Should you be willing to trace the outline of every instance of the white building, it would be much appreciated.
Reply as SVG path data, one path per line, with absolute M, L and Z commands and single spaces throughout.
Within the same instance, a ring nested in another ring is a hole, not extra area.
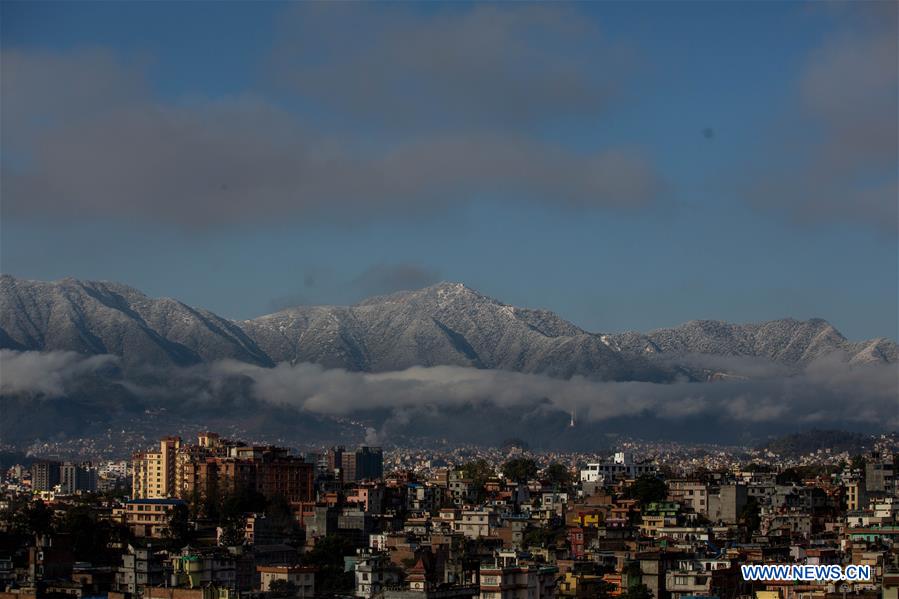
M 593 482 L 604 483 L 624 478 L 631 479 L 646 475 L 656 474 L 657 468 L 652 462 L 635 461 L 628 452 L 616 452 L 611 461 L 587 464 L 585 469 L 580 470 L 580 482 Z
M 264 592 L 272 591 L 271 584 L 277 581 L 283 581 L 293 585 L 293 597 L 300 599 L 310 599 L 315 596 L 314 583 L 315 568 L 307 566 L 285 565 L 278 566 L 265 565 L 256 567 L 260 578 L 260 590 Z
M 556 580 L 559 570 L 554 566 L 520 565 L 515 552 L 502 550 L 497 553 L 493 565 L 482 564 L 480 568 L 480 588 L 479 599 L 550 599 L 556 596 Z
M 354 568 L 355 586 L 355 596 L 366 599 L 370 599 L 383 593 L 385 587 L 393 586 L 399 583 L 401 579 L 401 573 L 396 567 L 392 565 L 387 554 L 380 554 L 360 553 Z

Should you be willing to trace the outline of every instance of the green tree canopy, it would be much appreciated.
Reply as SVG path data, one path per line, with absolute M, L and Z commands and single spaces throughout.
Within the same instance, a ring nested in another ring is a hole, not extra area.
M 344 556 L 355 554 L 355 546 L 346 538 L 334 535 L 329 535 L 317 540 L 313 548 L 305 554 L 304 560 L 306 564 L 316 566 L 318 570 L 316 577 L 316 591 L 325 594 L 335 594 L 344 593 L 352 590 L 354 582 L 352 573 L 344 572 Z
M 536 476 L 538 471 L 537 464 L 533 459 L 527 458 L 515 458 L 503 464 L 502 468 L 502 472 L 505 477 L 511 480 L 518 481 L 525 481 Z
M 459 469 L 462 473 L 464 477 L 483 484 L 488 479 L 494 476 L 494 470 L 485 459 L 479 459 L 462 465 Z
M 653 502 L 661 501 L 665 499 L 667 495 L 667 488 L 664 481 L 652 475 L 642 475 L 636 479 L 634 483 L 626 490 L 626 497 L 637 500 L 643 505 Z
M 173 508 L 168 512 L 168 526 L 166 530 L 166 536 L 178 547 L 182 547 L 190 543 L 192 539 L 192 529 L 190 523 L 190 508 L 184 504 L 173 506 Z
M 653 599 L 653 592 L 644 584 L 639 584 L 629 588 L 620 597 L 623 599 Z
M 561 464 L 557 463 L 553 463 L 548 466 L 544 472 L 544 476 L 551 484 L 563 486 L 570 484 L 572 480 L 571 474 L 568 468 Z

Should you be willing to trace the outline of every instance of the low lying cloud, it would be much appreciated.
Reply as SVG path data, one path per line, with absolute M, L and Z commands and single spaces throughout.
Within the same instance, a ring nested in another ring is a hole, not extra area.
M 542 375 L 449 366 L 417 367 L 397 372 L 363 373 L 324 368 L 311 364 L 280 364 L 271 370 L 231 361 L 212 364 L 210 374 L 214 379 L 238 375 L 252 378 L 252 391 L 259 399 L 321 414 L 344 415 L 366 410 L 405 410 L 453 408 L 483 405 L 505 408 L 543 404 L 545 409 L 577 414 L 581 420 L 600 421 L 645 415 L 674 420 L 697 416 L 754 423 L 778 421 L 863 423 L 891 428 L 899 425 L 897 410 L 897 365 L 850 366 L 837 355 L 815 362 L 800 375 L 730 380 L 711 383 L 680 382 L 665 384 L 638 382 L 597 382 L 579 376 L 565 381 Z
M 118 363 L 118 358 L 111 355 L 86 356 L 77 352 L 65 351 L 39 352 L 22 352 L 0 349 L 0 393 L 5 394 L 25 393 L 49 397 L 58 397 L 64 394 L 68 382 L 78 378 L 94 374 L 104 368 Z
M 704 383 L 682 381 L 665 384 L 638 382 L 601 382 L 579 377 L 563 380 L 542 375 L 451 366 L 415 367 L 400 371 L 376 373 L 349 372 L 306 363 L 265 368 L 228 360 L 193 367 L 169 369 L 123 381 L 122 386 L 145 403 L 167 401 L 174 406 L 222 406 L 220 411 L 257 409 L 265 403 L 319 416 L 360 417 L 375 425 L 366 433 L 373 439 L 382 437 L 392 429 L 413 430 L 420 419 L 458 429 L 454 418 L 477 418 L 477 414 L 505 414 L 520 421 L 503 426 L 538 427 L 541 420 L 566 420 L 571 413 L 582 423 L 662 421 L 677 427 L 679 423 L 755 427 L 800 428 L 806 426 L 832 425 L 887 430 L 899 427 L 897 364 L 851 365 L 836 355 L 816 361 L 799 374 L 789 375 L 756 369 L 757 378 L 736 378 Z M 32 393 L 38 396 L 62 396 L 68 383 L 80 377 L 99 376 L 98 369 L 116 361 L 110 356 L 85 357 L 71 352 L 19 352 L 4 350 L 0 354 L 3 394 Z M 423 436 L 433 432 L 433 427 L 418 430 Z

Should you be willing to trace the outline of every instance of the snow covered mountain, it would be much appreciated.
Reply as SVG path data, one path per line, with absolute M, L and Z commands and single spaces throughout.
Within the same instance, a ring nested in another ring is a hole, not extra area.
M 549 311 L 520 308 L 504 304 L 457 283 L 442 283 L 422 289 L 375 297 L 349 307 L 321 306 L 292 308 L 251 320 L 232 321 L 168 298 L 154 299 L 122 284 L 65 279 L 57 282 L 27 281 L 5 275 L 0 278 L 0 347 L 21 350 L 70 350 L 88 354 L 110 353 L 121 356 L 125 365 L 186 365 L 226 358 L 267 366 L 283 361 L 313 363 L 362 371 L 389 371 L 413 366 L 458 365 L 569 377 L 576 374 L 609 380 L 670 380 L 677 375 L 701 376 L 686 357 L 697 355 L 762 358 L 798 370 L 813 360 L 836 352 L 851 362 L 897 362 L 897 344 L 885 338 L 851 343 L 826 321 L 789 319 L 743 325 L 712 321 L 693 321 L 674 328 L 642 333 L 602 334 L 587 332 Z
M 230 358 L 267 366 L 274 364 L 237 325 L 206 310 L 196 309 L 169 298 L 152 299 L 132 288 L 118 283 L 82 281 L 69 278 L 54 282 L 29 281 L 3 275 L 0 279 L 0 347 L 21 350 L 68 350 L 86 354 L 111 354 L 121 356 L 126 365 L 188 365 L 215 359 Z

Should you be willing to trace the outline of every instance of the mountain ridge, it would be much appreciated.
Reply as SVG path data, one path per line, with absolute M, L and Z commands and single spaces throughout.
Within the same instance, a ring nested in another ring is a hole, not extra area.
M 0 274 L 0 348 L 19 350 L 69 350 L 87 354 L 109 353 L 120 356 L 127 367 L 145 364 L 185 366 L 227 358 L 268 367 L 280 362 L 312 362 L 331 368 L 378 372 L 418 366 L 454 365 L 544 374 L 561 378 L 579 375 L 606 380 L 670 381 L 681 376 L 704 381 L 717 367 L 698 366 L 687 357 L 712 356 L 717 358 L 766 360 L 796 371 L 832 354 L 853 364 L 897 362 L 897 344 L 884 337 L 855 342 L 848 340 L 825 319 L 798 320 L 790 318 L 739 325 L 717 320 L 696 320 L 647 332 L 601 333 L 584 330 L 549 310 L 511 306 L 459 283 L 443 282 L 421 289 L 371 297 L 349 306 L 296 306 L 248 320 L 231 320 L 171 298 L 150 298 L 133 287 L 110 281 L 86 281 L 70 278 L 44 283 Z

